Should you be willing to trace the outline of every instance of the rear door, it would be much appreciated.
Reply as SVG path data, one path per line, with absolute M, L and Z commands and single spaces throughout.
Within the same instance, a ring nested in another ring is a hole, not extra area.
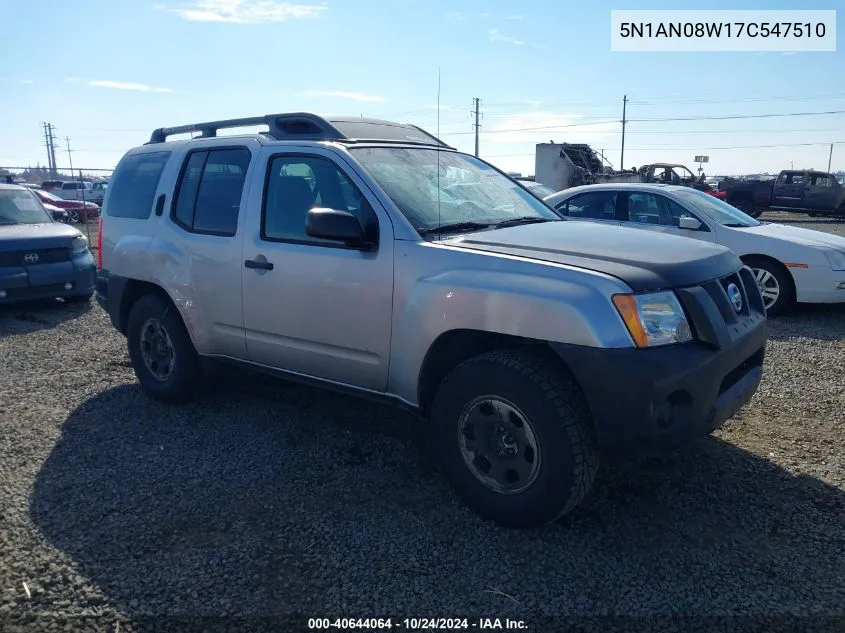
M 618 225 L 617 214 L 617 201 L 620 194 L 614 190 L 607 190 L 601 189 L 578 194 L 557 204 L 554 208 L 565 216 L 570 219 Z
M 805 172 L 782 172 L 773 187 L 772 200 L 771 207 L 795 208 L 804 208 L 805 204 L 804 200 L 806 176 Z
M 831 174 L 810 174 L 806 184 L 805 203 L 806 208 L 813 210 L 818 210 L 822 211 L 835 209 L 837 205 L 837 198 L 839 191 L 839 187 Z

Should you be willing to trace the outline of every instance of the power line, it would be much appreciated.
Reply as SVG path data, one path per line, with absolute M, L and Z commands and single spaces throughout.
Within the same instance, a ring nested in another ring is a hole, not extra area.
M 802 116 L 816 116 L 840 114 L 845 114 L 845 110 L 831 110 L 833 111 L 811 112 L 783 113 L 771 113 L 751 115 L 729 115 L 707 116 L 681 117 L 650 118 L 636 119 L 629 119 L 629 122 L 658 122 L 681 121 L 720 120 L 752 119 Z
M 841 145 L 845 145 L 845 140 L 831 143 L 827 142 L 805 143 L 778 144 L 756 145 L 732 146 L 711 147 L 690 146 L 655 146 L 632 148 L 627 148 L 631 151 L 658 151 L 675 150 L 682 151 L 705 150 L 723 150 L 746 149 L 761 149 L 766 148 L 789 147 L 816 146 Z M 534 156 L 534 153 L 516 153 L 512 154 L 500 154 L 487 156 L 488 158 Z

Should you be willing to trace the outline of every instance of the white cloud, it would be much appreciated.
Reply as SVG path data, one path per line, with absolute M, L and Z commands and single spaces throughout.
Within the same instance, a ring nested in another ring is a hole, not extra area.
M 27 85 L 35 83 L 34 82 L 34 80 L 30 79 L 22 79 L 18 82 L 22 84 L 27 84 Z
M 493 28 L 488 30 L 489 38 L 491 42 L 501 42 L 508 43 L 516 45 L 523 45 L 524 41 L 518 39 L 507 35 L 502 34 L 498 28 Z
M 146 84 L 127 82 L 122 82 L 103 80 L 93 80 L 88 82 L 88 85 L 96 87 L 135 91 L 166 93 L 173 91 L 169 88 L 150 86 Z M 76 80 L 73 78 L 69 78 L 69 80 Z
M 303 98 L 333 98 L 365 102 L 382 102 L 386 100 L 383 97 L 359 92 L 339 91 L 328 91 L 310 90 L 297 93 L 295 96 Z
M 458 12 L 450 12 L 445 15 L 445 18 L 450 21 L 465 21 L 467 18 L 466 14 Z
M 505 16 L 504 20 L 520 20 L 524 19 L 524 15 L 515 14 L 517 15 L 511 15 Z
M 303 4 L 273 0 L 195 0 L 192 4 L 177 8 L 160 5 L 154 5 L 157 9 L 170 11 L 175 13 L 185 20 L 199 22 L 248 24 L 282 22 L 291 19 L 306 19 L 318 17 L 328 10 L 327 4 Z
M 610 137 L 614 138 L 621 133 L 621 126 L 615 121 L 609 122 L 605 121 L 591 122 L 582 115 L 574 113 L 561 113 L 538 111 L 530 111 L 502 117 L 494 124 L 487 127 L 483 132 L 493 132 L 485 136 L 485 142 L 498 144 L 513 143 L 531 143 L 546 142 L 553 139 L 557 142 L 597 143 Z

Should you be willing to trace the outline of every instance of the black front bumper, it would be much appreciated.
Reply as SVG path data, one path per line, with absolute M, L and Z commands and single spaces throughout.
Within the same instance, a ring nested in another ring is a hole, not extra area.
M 699 339 L 693 342 L 646 349 L 605 349 L 557 344 L 550 345 L 566 362 L 585 393 L 601 446 L 607 450 L 644 448 L 665 445 L 676 445 L 693 437 L 705 435 L 720 427 L 752 398 L 761 381 L 767 336 L 767 323 L 759 296 L 742 292 L 748 303 L 741 314 L 729 314 L 721 300 L 719 286 L 715 285 L 678 293 Z M 743 272 L 731 278 L 741 277 L 745 291 L 754 282 L 749 273 Z

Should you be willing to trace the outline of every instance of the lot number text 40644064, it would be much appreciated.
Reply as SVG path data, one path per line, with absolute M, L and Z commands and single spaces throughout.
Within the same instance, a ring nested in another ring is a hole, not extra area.
M 342 629 L 371 631 L 386 630 L 405 630 L 409 631 L 422 630 L 502 630 L 528 630 L 528 625 L 522 620 L 506 618 L 423 618 L 309 618 L 307 627 L 311 630 L 335 630 Z

